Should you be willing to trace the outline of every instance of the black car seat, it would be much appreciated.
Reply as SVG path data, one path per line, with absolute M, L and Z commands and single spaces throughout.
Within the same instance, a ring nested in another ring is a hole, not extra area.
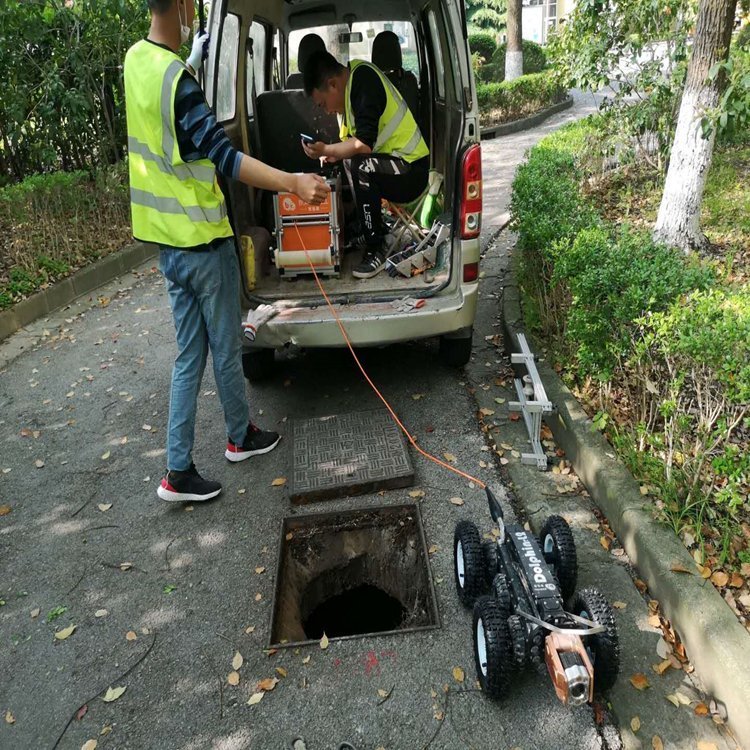
M 305 64 L 312 54 L 317 51 L 326 51 L 324 40 L 317 34 L 311 33 L 304 36 L 301 40 L 298 49 L 298 53 L 297 64 L 299 72 L 292 73 L 287 77 L 285 89 L 304 89 L 304 80 L 303 76 Z
M 419 84 L 413 73 L 404 70 L 399 37 L 393 31 L 382 31 L 374 38 L 372 49 L 371 62 L 386 74 L 405 100 L 417 122 L 419 122 Z

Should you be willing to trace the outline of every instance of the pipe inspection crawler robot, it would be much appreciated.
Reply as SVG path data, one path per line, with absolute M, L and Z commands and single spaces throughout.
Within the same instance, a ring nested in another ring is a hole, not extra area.
M 594 691 L 603 692 L 613 686 L 619 671 L 619 644 L 614 612 L 605 597 L 595 589 L 588 588 L 575 592 L 577 577 L 577 555 L 572 533 L 566 521 L 561 516 L 550 516 L 545 522 L 538 539 L 520 525 L 504 525 L 502 506 L 487 487 L 490 513 L 499 530 L 492 541 L 483 541 L 475 523 L 464 520 L 457 524 L 454 537 L 454 574 L 459 599 L 466 607 L 473 608 L 473 638 L 476 669 L 482 690 L 495 699 L 506 695 L 517 673 L 529 666 L 548 672 L 558 698 L 566 705 L 579 705 L 592 701 Z

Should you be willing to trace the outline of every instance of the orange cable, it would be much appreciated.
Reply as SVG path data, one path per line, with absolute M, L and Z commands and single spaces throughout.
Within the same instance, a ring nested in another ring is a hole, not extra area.
M 482 489 L 486 489 L 486 484 L 477 478 L 456 468 L 432 455 L 421 448 L 415 439 L 400 420 L 388 402 L 378 389 L 369 376 L 355 353 L 346 331 L 337 313 L 322 285 L 306 247 L 300 231 L 296 223 L 293 223 L 294 228 L 298 235 L 301 245 L 309 264 L 316 282 L 341 331 L 342 335 L 351 354 L 367 382 L 386 407 L 396 423 L 407 437 L 412 446 L 422 455 L 440 466 L 453 472 L 479 485 Z

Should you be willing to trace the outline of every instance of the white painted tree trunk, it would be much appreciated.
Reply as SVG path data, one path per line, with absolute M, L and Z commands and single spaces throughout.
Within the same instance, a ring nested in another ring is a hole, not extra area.
M 505 65 L 505 80 L 513 80 L 521 76 L 523 72 L 522 29 L 522 0 L 508 0 L 507 7 L 507 43 Z
M 725 82 L 723 73 L 709 81 L 709 72 L 715 63 L 727 59 L 737 0 L 701 0 L 692 55 L 680 108 L 663 195 L 653 235 L 656 240 L 681 249 L 685 252 L 705 246 L 707 241 L 700 227 L 700 212 L 704 189 L 712 158 L 715 135 L 703 138 L 701 123 L 703 116 L 718 105 Z

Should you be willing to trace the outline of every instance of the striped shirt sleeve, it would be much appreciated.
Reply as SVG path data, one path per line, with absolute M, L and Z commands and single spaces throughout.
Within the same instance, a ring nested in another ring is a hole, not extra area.
M 204 158 L 209 159 L 215 166 L 218 172 L 228 178 L 238 180 L 242 157 L 242 153 L 233 147 L 226 133 L 207 104 L 204 94 L 195 78 L 186 72 L 179 81 L 175 99 L 175 116 L 178 146 L 183 161 L 189 162 Z

